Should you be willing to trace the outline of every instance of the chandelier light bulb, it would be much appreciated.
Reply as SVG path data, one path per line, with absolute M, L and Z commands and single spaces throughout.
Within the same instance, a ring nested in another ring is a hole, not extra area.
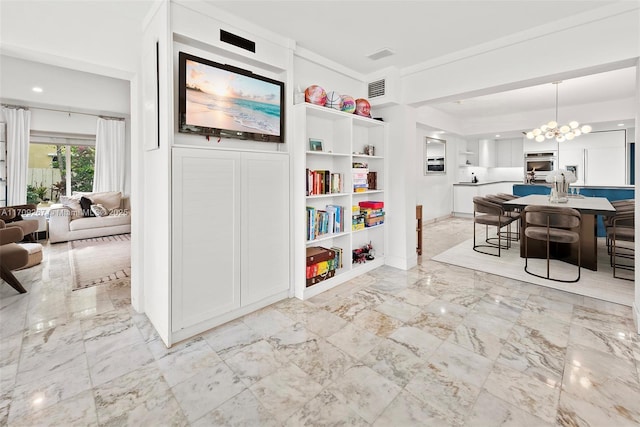
M 580 129 L 575 129 L 573 132 L 575 136 L 580 136 L 582 133 Z
M 554 137 L 554 133 L 552 131 L 548 131 L 545 135 L 547 139 L 550 139 Z
M 540 128 L 540 130 L 544 133 L 548 130 L 548 126 L 546 125 L 542 125 Z
M 575 136 L 573 132 L 570 132 L 565 135 L 566 140 L 573 140 Z
M 541 130 L 538 128 L 537 128 L 533 130 L 532 133 L 535 136 L 537 136 L 541 134 Z
M 567 125 L 564 125 L 560 127 L 560 133 L 561 131 L 564 135 L 565 134 L 569 132 L 571 128 Z
M 532 131 L 530 131 L 526 133 L 526 137 L 529 139 L 533 139 L 535 137 Z
M 550 128 L 553 129 L 557 127 L 557 122 L 555 121 L 551 121 L 546 125 Z
M 572 129 L 577 129 L 579 127 L 579 123 L 577 121 L 573 121 L 569 123 L 569 125 L 571 128 Z
M 581 128 L 582 133 L 586 133 L 584 134 L 591 132 L 592 129 L 591 126 L 587 125 L 583 125 Z
M 542 142 L 546 139 L 545 138 L 544 136 L 540 134 L 541 135 L 536 136 L 535 140 L 538 142 Z
M 565 141 L 565 137 L 562 135 L 560 135 L 556 138 L 557 142 L 563 142 Z

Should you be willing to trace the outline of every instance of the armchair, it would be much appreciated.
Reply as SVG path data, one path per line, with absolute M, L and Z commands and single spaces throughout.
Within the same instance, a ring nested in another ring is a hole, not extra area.
M 0 277 L 4 280 L 19 293 L 26 293 L 27 291 L 13 274 L 12 270 L 20 269 L 28 265 L 29 259 L 29 251 L 15 243 L 23 239 L 23 233 L 21 227 L 7 227 L 4 221 L 0 220 Z
M 4 222 L 7 227 L 19 227 L 22 231 L 24 237 L 31 241 L 34 241 L 33 233 L 37 231 L 39 225 L 37 220 L 22 219 L 22 215 L 28 215 L 37 212 L 37 205 L 33 204 L 26 204 L 22 205 L 18 205 L 5 207 L 0 208 L 0 220 Z

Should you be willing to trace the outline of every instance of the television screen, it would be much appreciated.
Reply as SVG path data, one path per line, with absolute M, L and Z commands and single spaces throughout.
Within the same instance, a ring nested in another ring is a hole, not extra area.
M 284 83 L 262 76 L 254 74 L 250 71 L 222 64 L 181 52 L 179 52 L 179 132 L 194 133 L 215 136 L 246 139 L 268 142 L 284 142 Z

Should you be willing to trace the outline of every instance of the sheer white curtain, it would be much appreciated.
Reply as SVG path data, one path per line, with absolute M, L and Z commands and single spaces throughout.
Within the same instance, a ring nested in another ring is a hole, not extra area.
M 96 141 L 95 163 L 93 185 L 93 192 L 104 191 L 120 191 L 124 193 L 125 173 L 125 124 L 123 120 L 110 120 L 98 118 L 97 124 Z
M 7 202 L 8 206 L 25 204 L 27 200 L 27 187 L 28 159 L 30 136 L 30 124 L 31 112 L 25 109 L 3 108 L 4 116 L 6 120 L 7 164 Z

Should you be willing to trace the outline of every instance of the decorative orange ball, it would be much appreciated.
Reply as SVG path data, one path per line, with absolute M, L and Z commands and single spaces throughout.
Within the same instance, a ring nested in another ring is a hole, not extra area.
M 369 102 L 365 99 L 361 98 L 357 99 L 356 100 L 356 107 L 355 114 L 366 117 L 371 117 L 370 111 L 371 107 Z

